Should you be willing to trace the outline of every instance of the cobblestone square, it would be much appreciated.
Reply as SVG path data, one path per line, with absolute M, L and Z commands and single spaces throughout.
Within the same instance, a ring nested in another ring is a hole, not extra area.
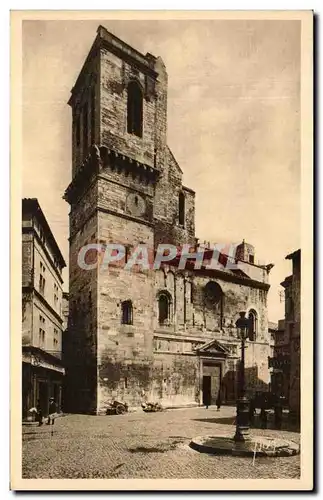
M 300 456 L 274 458 L 256 457 L 254 465 L 252 458 L 246 457 L 218 456 L 202 454 L 189 448 L 190 439 L 196 436 L 222 432 L 234 434 L 234 425 L 235 409 L 231 407 L 224 407 L 218 412 L 213 406 L 208 409 L 200 408 L 169 410 L 159 413 L 146 414 L 140 411 L 119 416 L 100 416 L 68 415 L 57 419 L 54 426 L 23 426 L 23 478 L 147 478 L 184 479 L 265 478 L 279 479 L 288 478 L 300 479 Z M 299 443 L 301 434 L 285 431 L 252 429 L 250 433 L 289 440 Z

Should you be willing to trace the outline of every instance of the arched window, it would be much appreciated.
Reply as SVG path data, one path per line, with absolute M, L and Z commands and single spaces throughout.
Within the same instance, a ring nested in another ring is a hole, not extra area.
M 213 281 L 209 281 L 206 285 L 204 289 L 204 302 L 207 309 L 213 311 L 218 322 L 218 326 L 223 329 L 223 317 L 224 299 L 224 295 L 221 286 L 217 283 Z
M 163 292 L 159 294 L 158 299 L 158 321 L 161 326 L 170 322 L 171 310 L 171 299 L 168 293 L 167 292 Z
M 135 81 L 131 81 L 128 86 L 127 112 L 127 129 L 128 133 L 138 135 L 136 136 L 142 137 L 143 127 L 143 97 L 141 88 L 139 84 Z
M 182 191 L 179 194 L 179 224 L 183 226 L 184 226 L 185 222 L 185 197 Z
M 255 310 L 252 309 L 249 311 L 248 318 L 250 322 L 249 331 L 249 340 L 255 341 L 258 331 L 258 318 L 257 314 Z
M 206 285 L 204 289 L 205 302 L 207 306 L 213 307 L 221 302 L 223 296 L 223 292 L 222 289 L 219 284 L 213 281 L 209 281 Z
M 131 300 L 127 300 L 127 301 L 122 302 L 121 306 L 122 310 L 122 315 L 121 320 L 122 324 L 126 324 L 131 325 L 133 324 L 133 308 Z

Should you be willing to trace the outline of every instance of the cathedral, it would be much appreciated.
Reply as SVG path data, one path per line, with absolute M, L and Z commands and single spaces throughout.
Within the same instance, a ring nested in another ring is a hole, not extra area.
M 64 400 L 66 411 L 97 414 L 104 413 L 107 403 L 113 399 L 125 401 L 132 407 L 139 407 L 144 393 L 149 401 L 158 401 L 166 407 L 175 407 L 214 404 L 220 391 L 223 403 L 235 402 L 238 368 L 241 351 L 235 323 L 241 311 L 245 311 L 251 326 L 250 340 L 246 343 L 246 381 L 248 392 L 267 389 L 269 381 L 268 358 L 270 354 L 267 311 L 268 276 L 271 266 L 256 264 L 254 247 L 244 241 L 237 247 L 234 267 L 223 265 L 213 269 L 203 264 L 199 270 L 190 265 L 181 270 L 175 261 L 164 262 L 159 269 L 127 269 L 125 265 L 95 266 L 85 269 L 80 266 L 78 257 L 81 249 L 93 242 L 101 245 L 120 244 L 125 248 L 124 264 L 138 245 L 144 245 L 155 253 L 160 244 L 189 245 L 194 249 L 199 248 L 195 233 L 195 192 L 182 184 L 183 173 L 167 143 L 167 72 L 162 59 L 149 53 L 143 55 L 99 25 L 94 42 L 72 90 L 69 102 L 72 113 L 72 179 L 63 196 L 70 206 L 69 299 L 69 321 L 63 349 L 66 371 L 66 388 Z

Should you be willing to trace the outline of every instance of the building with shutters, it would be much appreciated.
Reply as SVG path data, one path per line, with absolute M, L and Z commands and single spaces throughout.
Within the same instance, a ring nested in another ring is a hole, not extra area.
M 62 270 L 66 264 L 42 210 L 36 198 L 29 199 L 25 198 L 22 202 L 22 409 L 24 418 L 28 416 L 28 410 L 36 406 L 39 400 L 45 415 L 48 409 L 48 399 L 53 396 L 59 408 L 61 404 L 62 385 L 65 372 L 62 362 L 62 341 L 63 323 L 62 300 L 63 290 Z

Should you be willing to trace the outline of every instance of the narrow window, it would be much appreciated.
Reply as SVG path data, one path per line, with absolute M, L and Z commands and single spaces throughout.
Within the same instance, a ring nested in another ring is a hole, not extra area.
M 126 324 L 131 325 L 133 324 L 133 309 L 132 302 L 129 300 L 122 302 L 122 306 L 121 304 L 122 310 L 122 316 L 121 321 L 122 319 L 122 324 Z
M 128 86 L 127 112 L 127 129 L 128 133 L 136 135 L 139 137 L 142 137 L 143 127 L 143 100 L 142 91 L 138 83 L 134 81 L 131 81 Z
M 254 341 L 256 340 L 256 338 L 258 331 L 258 319 L 256 311 L 252 310 L 251 309 L 248 316 L 249 322 L 250 320 L 249 333 L 249 340 Z
M 92 87 L 91 92 L 91 143 L 92 145 L 95 144 L 95 89 L 96 88 Z
M 43 296 L 45 292 L 45 283 L 46 281 L 44 277 L 45 271 L 45 267 L 41 262 L 40 264 L 40 268 L 39 285 L 39 291 Z
M 254 264 L 254 256 L 253 255 L 249 255 L 249 263 Z
M 179 194 L 179 224 L 183 226 L 184 226 L 185 220 L 185 197 L 182 191 Z
M 158 301 L 158 320 L 160 325 L 162 325 L 170 321 L 170 300 L 169 296 L 165 293 L 161 293 L 159 296 Z
M 43 347 L 45 344 L 45 331 L 41 328 L 39 328 L 39 347 Z

